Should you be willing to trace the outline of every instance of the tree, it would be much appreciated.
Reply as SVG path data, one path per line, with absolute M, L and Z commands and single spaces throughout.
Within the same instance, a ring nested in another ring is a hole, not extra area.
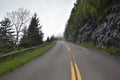
M 19 39 L 20 35 L 20 33 L 23 27 L 25 26 L 26 22 L 30 21 L 29 20 L 29 16 L 30 12 L 27 10 L 23 8 L 21 8 L 17 9 L 16 11 L 14 11 L 7 13 L 8 18 L 10 19 L 12 23 L 15 28 L 16 36 L 16 42 L 15 42 L 17 46 L 15 47 L 18 48 Z
M 23 34 L 22 38 L 21 38 L 19 47 L 28 47 L 29 43 L 28 42 L 28 38 L 27 34 L 28 36 L 27 27 L 24 27 L 23 31 L 22 29 Z
M 12 27 L 11 22 L 9 18 L 3 18 L 5 19 L 0 22 L 0 51 L 5 52 L 6 52 L 10 51 L 14 49 L 14 37 L 13 33 L 15 33 L 11 30 L 13 30 Z
M 50 39 L 50 41 L 54 41 L 55 40 L 55 36 L 53 34 Z
M 49 36 L 48 36 L 46 41 L 49 42 L 50 42 L 50 40 Z
M 39 18 L 38 18 L 36 12 L 32 18 L 30 22 L 30 24 L 28 30 L 27 30 L 27 35 L 24 34 L 22 40 L 21 40 L 21 44 L 22 42 L 25 44 L 26 46 L 23 47 L 26 47 L 27 46 L 28 47 L 36 46 L 39 45 L 43 43 L 43 40 L 42 40 L 43 39 L 43 34 L 41 30 L 42 26 L 39 24 Z M 25 41 L 23 42 L 23 41 Z M 24 42 L 25 42 L 25 43 Z

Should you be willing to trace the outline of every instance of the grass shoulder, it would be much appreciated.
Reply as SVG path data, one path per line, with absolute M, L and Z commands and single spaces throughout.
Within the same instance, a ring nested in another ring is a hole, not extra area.
M 84 43 L 80 43 L 80 45 L 85 47 L 88 48 L 101 50 L 115 56 L 120 56 L 120 48 L 118 47 L 113 46 L 109 47 L 104 46 L 100 48 L 96 47 L 94 44 L 86 42 L 82 42 Z
M 5 60 L 0 61 L 0 76 L 4 75 L 12 71 L 18 67 L 22 66 L 23 65 L 29 61 L 39 56 L 52 48 L 56 43 L 56 41 L 54 41 L 46 45 L 36 49 L 31 52 L 32 51 L 25 52 L 25 53 L 15 57 L 11 57 Z

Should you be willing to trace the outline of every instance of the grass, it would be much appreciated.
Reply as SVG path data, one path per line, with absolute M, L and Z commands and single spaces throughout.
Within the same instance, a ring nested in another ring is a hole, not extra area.
M 85 47 L 94 49 L 98 49 L 111 54 L 112 55 L 116 56 L 120 56 L 120 48 L 113 46 L 109 47 L 109 48 L 105 46 L 101 48 L 97 48 L 94 44 L 86 42 L 82 42 L 84 43 L 80 43 L 80 45 Z
M 27 48 L 20 47 L 19 49 L 16 49 L 12 51 L 13 52 L 18 52 L 16 51 L 27 49 Z M 11 53 L 11 52 L 0 52 L 0 56 Z
M 104 46 L 103 48 L 100 48 L 101 50 L 111 54 L 111 55 L 120 56 L 120 48 L 114 46 L 110 47 L 109 48 Z
M 85 47 L 90 48 L 96 49 L 96 46 L 91 43 L 85 42 L 81 43 L 80 44 L 80 45 Z
M 47 45 L 34 50 L 35 51 L 30 52 L 32 51 L 25 52 L 25 54 L 21 54 L 20 56 L 12 57 L 2 61 L 0 61 L 0 76 L 4 75 L 12 71 L 18 67 L 22 66 L 23 65 L 29 61 L 39 56 L 44 53 L 50 49 L 54 46 L 56 42 L 55 41 L 51 43 L 50 43 Z

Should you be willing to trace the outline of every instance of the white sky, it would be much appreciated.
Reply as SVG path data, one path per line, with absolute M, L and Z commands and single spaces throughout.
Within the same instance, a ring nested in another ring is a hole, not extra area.
M 70 13 L 72 8 L 73 8 L 73 4 L 74 4 L 76 0 L 0 0 L 0 20 L 4 18 L 3 17 L 7 14 L 5 13 L 13 11 L 19 8 L 24 8 L 30 10 L 30 11 L 32 14 L 36 12 L 38 14 L 40 21 L 40 22 L 42 26 L 42 30 L 44 34 L 45 39 L 46 37 L 49 36 L 50 36 L 54 34 L 54 35 L 58 35 L 59 33 L 59 35 L 63 33 L 65 28 L 65 23 L 66 25 L 67 21 L 69 18 Z

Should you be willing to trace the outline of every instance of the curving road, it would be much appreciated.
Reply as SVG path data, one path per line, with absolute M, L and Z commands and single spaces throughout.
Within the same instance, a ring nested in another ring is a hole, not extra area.
M 56 45 L 50 50 L 41 56 L 29 62 L 23 66 L 4 76 L 0 78 L 0 80 L 120 80 L 120 60 L 118 60 L 113 57 L 102 53 L 97 51 L 95 51 L 73 44 L 62 41 L 58 41 Z

